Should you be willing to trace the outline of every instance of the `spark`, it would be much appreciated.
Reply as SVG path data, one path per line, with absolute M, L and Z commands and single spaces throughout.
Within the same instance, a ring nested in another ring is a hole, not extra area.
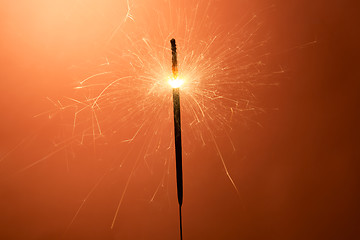
M 116 35 L 119 32 L 121 28 L 127 21 L 129 19 L 133 21 L 135 21 L 133 15 L 132 17 L 131 10 L 132 10 L 130 5 L 130 1 L 128 0 L 126 0 L 126 3 L 127 11 L 123 19 L 122 20 L 115 29 L 112 33 L 107 42 L 108 43 L 110 43 Z
M 112 72 L 100 72 L 102 73 L 98 73 L 93 75 L 86 78 L 80 82 L 80 85 L 84 84 L 84 83 L 93 78 L 104 75 L 105 74 L 109 74 Z M 74 89 L 78 89 L 82 87 L 80 86 L 79 86 Z
M 178 88 L 184 84 L 184 80 L 180 78 L 175 78 L 177 79 L 171 78 L 169 78 L 168 82 L 172 88 Z
M 72 226 L 79 214 L 92 194 L 103 180 L 104 178 L 108 173 L 109 172 L 107 172 L 97 180 L 93 187 L 92 187 L 88 193 L 82 201 L 76 212 L 73 217 L 66 229 L 64 233 L 65 235 L 69 230 L 71 226 Z

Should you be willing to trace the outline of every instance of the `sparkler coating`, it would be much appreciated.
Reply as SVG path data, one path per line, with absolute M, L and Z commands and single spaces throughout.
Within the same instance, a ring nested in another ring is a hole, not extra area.
M 176 167 L 177 189 L 178 201 L 179 205 L 180 227 L 180 239 L 182 239 L 182 221 L 181 208 L 183 200 L 183 184 L 182 161 L 182 154 L 181 133 L 181 129 L 180 106 L 180 96 L 179 87 L 173 87 L 173 98 L 174 120 L 174 125 L 175 147 Z M 171 39 L 172 61 L 172 70 L 174 79 L 176 79 L 178 74 L 177 65 L 177 56 L 175 39 Z

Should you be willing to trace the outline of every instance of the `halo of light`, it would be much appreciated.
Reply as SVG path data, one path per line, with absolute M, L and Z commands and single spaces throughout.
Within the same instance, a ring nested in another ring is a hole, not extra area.
M 180 78 L 173 79 L 175 78 L 169 78 L 168 82 L 172 88 L 179 88 L 182 84 L 183 86 L 184 80 Z

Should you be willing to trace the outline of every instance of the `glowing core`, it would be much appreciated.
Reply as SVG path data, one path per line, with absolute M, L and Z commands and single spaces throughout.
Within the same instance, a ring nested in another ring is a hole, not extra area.
M 179 88 L 184 82 L 184 80 L 180 78 L 175 78 L 177 79 L 171 78 L 169 78 L 168 82 L 171 86 L 173 88 Z

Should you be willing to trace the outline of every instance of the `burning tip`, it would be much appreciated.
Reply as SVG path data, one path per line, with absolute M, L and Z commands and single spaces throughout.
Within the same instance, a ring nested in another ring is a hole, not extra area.
M 184 82 L 184 80 L 180 78 L 169 78 L 168 82 L 172 88 L 179 88 Z

